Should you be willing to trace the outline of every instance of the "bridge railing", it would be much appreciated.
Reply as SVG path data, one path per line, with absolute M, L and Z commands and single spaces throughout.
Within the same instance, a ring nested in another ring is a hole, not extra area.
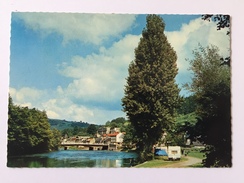
M 109 144 L 99 143 L 88 143 L 74 142 L 61 142 L 61 145 L 69 145 L 73 144 L 80 145 L 107 145 Z

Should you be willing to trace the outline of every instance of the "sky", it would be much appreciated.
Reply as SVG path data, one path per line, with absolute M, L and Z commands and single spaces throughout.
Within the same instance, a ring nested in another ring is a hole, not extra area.
M 126 117 L 125 113 L 122 111 L 121 100 L 124 94 L 124 87 L 128 73 L 128 67 L 130 63 L 134 58 L 134 50 L 137 46 L 140 39 L 142 30 L 146 25 L 146 15 L 142 14 L 99 14 L 65 13 L 15 13 L 12 13 L 11 27 L 10 66 L 10 94 L 15 104 L 32 108 L 37 108 L 41 110 L 45 110 L 49 118 L 56 119 L 63 119 L 75 121 L 81 121 L 96 124 L 104 124 L 109 121 L 118 117 Z M 187 59 L 192 59 L 192 51 L 197 48 L 199 44 L 206 46 L 212 44 L 218 46 L 220 50 L 220 55 L 225 56 L 230 55 L 230 37 L 226 35 L 227 30 L 221 30 L 217 31 L 215 22 L 202 21 L 201 15 L 160 15 L 163 19 L 165 23 L 165 35 L 177 54 L 177 64 L 179 71 L 176 80 L 180 87 L 184 84 L 191 81 L 191 72 L 188 70 L 189 66 Z M 188 91 L 182 89 L 181 94 L 185 96 L 189 95 Z

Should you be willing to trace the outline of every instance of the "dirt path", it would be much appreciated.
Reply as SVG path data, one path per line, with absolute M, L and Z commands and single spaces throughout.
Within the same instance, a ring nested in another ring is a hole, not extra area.
M 187 167 L 191 165 L 198 164 L 196 163 L 201 163 L 202 160 L 201 159 L 187 156 L 186 158 L 188 159 L 185 161 L 181 161 L 176 163 L 170 164 L 164 166 L 162 167 L 169 168 L 178 168 Z

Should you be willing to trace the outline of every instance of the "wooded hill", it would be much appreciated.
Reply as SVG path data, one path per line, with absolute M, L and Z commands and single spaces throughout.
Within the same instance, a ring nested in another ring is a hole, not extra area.
M 48 119 L 49 122 L 51 126 L 51 128 L 55 128 L 61 131 L 65 129 L 73 129 L 75 127 L 86 128 L 90 125 L 89 123 L 80 121 L 80 122 L 75 121 L 71 121 L 56 119 Z

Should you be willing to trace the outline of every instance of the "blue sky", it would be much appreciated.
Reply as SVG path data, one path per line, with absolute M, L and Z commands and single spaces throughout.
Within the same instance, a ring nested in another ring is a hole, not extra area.
M 129 63 L 134 59 L 134 50 L 138 44 L 142 31 L 146 24 L 146 15 L 124 14 L 94 14 L 62 13 L 12 13 L 11 30 L 10 84 L 10 93 L 15 103 L 22 106 L 35 107 L 41 110 L 45 110 L 49 118 L 54 118 L 79 121 L 84 121 L 97 124 L 103 124 L 107 121 L 119 117 L 126 117 L 122 111 L 121 100 L 125 83 L 125 79 L 128 75 L 127 71 Z M 205 46 L 211 44 L 218 46 L 220 50 L 220 54 L 224 56 L 229 55 L 229 38 L 226 34 L 226 30 L 217 31 L 215 23 L 201 20 L 200 15 L 161 15 L 166 24 L 165 33 L 169 41 L 176 51 L 178 58 L 177 62 L 179 70 L 176 80 L 179 86 L 191 80 L 191 76 L 188 70 L 189 63 L 185 60 L 193 58 L 191 54 L 193 49 L 197 48 L 199 43 Z M 181 95 L 187 95 L 187 91 L 182 90 Z

